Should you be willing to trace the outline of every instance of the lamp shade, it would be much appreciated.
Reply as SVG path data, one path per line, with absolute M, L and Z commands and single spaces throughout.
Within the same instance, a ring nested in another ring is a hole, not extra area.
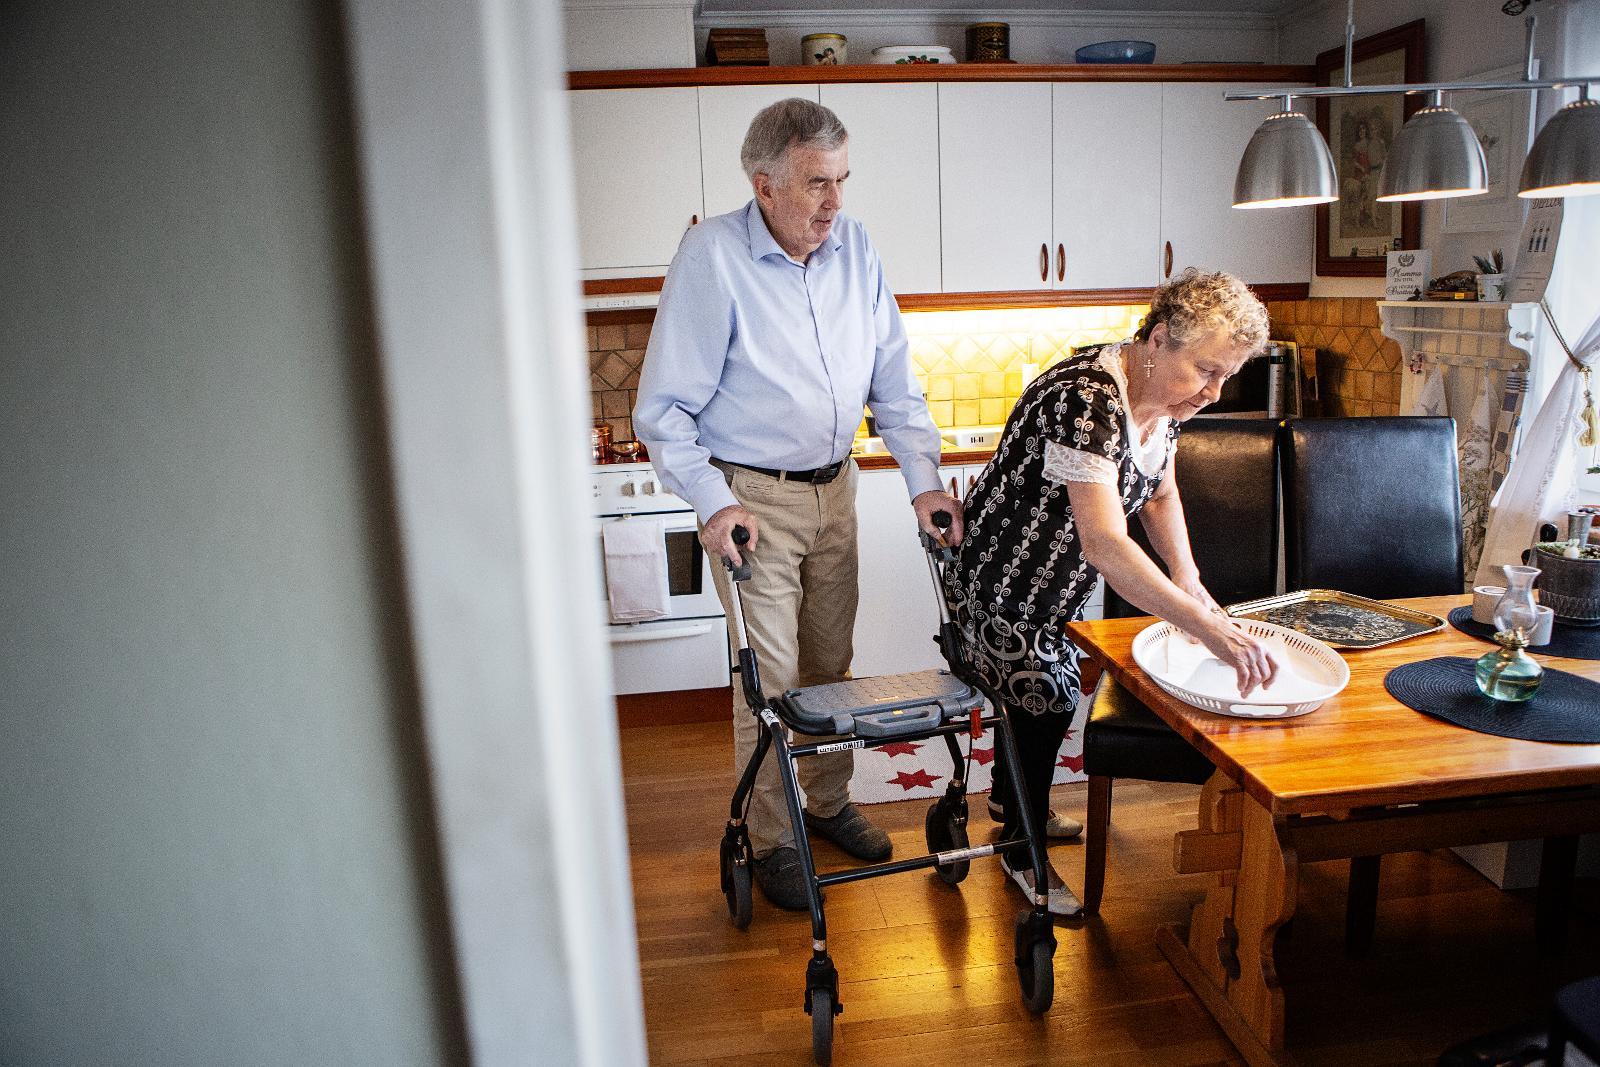
M 1331 153 L 1321 134 L 1305 115 L 1292 110 L 1270 115 L 1253 135 L 1241 159 L 1235 182 L 1233 204 L 1235 208 L 1253 209 L 1328 203 L 1338 199 L 1336 174 Z
M 1481 194 L 1487 191 L 1487 167 L 1481 144 L 1471 126 L 1453 109 L 1435 104 L 1420 109 L 1405 123 L 1396 137 L 1382 166 L 1377 200 L 1385 202 L 1436 199 Z
M 1600 101 L 1588 99 L 1586 95 L 1568 104 L 1555 114 L 1540 133 L 1526 159 L 1522 171 L 1518 195 L 1522 197 L 1559 197 L 1600 194 Z

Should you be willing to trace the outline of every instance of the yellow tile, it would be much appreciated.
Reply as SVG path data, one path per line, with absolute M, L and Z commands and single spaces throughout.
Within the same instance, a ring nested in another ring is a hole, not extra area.
M 953 425 L 960 426 L 974 426 L 982 424 L 979 403 L 975 398 L 971 400 L 957 400 L 953 406 Z
M 971 373 L 962 373 L 955 376 L 954 383 L 954 399 L 959 400 L 976 400 L 979 396 L 979 375 Z
M 981 375 L 979 385 L 979 398 L 997 398 L 1003 396 L 1006 391 L 1006 374 L 999 372 L 989 372 Z
M 1006 420 L 1009 408 L 1007 400 L 999 398 L 986 398 L 979 401 L 981 425 L 996 425 L 1003 424 Z
M 928 404 L 930 414 L 936 424 L 941 427 L 950 427 L 955 425 L 952 401 L 933 401 Z
M 952 375 L 935 374 L 928 377 L 928 383 L 927 400 L 932 401 L 951 401 L 954 396 L 954 380 Z
M 1023 373 L 1019 370 L 1009 372 L 1004 375 L 1004 394 L 1011 397 L 1020 396 L 1023 386 Z

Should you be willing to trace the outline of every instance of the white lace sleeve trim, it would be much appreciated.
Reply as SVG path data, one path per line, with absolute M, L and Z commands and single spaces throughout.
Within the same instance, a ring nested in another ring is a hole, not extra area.
M 1043 476 L 1054 483 L 1081 482 L 1118 485 L 1118 469 L 1111 460 L 1080 449 L 1069 448 L 1054 441 L 1046 440 L 1044 450 Z

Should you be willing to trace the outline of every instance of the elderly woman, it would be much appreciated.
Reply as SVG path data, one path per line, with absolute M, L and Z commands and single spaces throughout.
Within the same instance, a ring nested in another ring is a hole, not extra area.
M 1191 268 L 1155 291 L 1150 312 L 1132 339 L 1079 352 L 1042 374 L 1021 396 L 992 459 L 965 501 L 966 531 L 948 589 L 973 667 L 1007 705 L 1019 750 L 1023 780 L 1034 827 L 1044 828 L 1057 752 L 1079 709 L 1079 651 L 1064 632 L 1066 623 L 1080 618 L 1098 572 L 1129 602 L 1174 623 L 1236 671 L 1242 692 L 1271 682 L 1276 666 L 1261 645 L 1230 621 L 1204 588 L 1192 556 L 1173 461 L 1180 424 L 1217 399 L 1224 382 L 1265 345 L 1268 323 L 1264 307 L 1238 279 L 1223 273 L 1204 273 Z M 1054 915 L 1076 916 L 1082 906 L 1052 868 L 1048 907 Z M 1137 514 L 1168 567 L 1169 579 L 1128 535 L 1127 521 Z M 1032 893 L 1032 871 L 1005 869 L 1022 890 Z M 1002 837 L 1020 836 L 1020 817 L 1007 813 Z

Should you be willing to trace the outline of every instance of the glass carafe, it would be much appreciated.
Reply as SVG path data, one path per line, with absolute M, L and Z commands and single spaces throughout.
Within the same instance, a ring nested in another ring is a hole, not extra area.
M 1524 651 L 1537 620 L 1537 610 L 1532 591 L 1533 583 L 1540 573 L 1538 568 L 1509 565 L 1502 568 L 1506 576 L 1506 591 L 1494 609 L 1493 622 L 1501 649 L 1486 654 L 1477 661 L 1475 675 L 1479 689 L 1493 699 L 1518 702 L 1530 699 L 1538 690 L 1544 673 L 1542 666 Z

